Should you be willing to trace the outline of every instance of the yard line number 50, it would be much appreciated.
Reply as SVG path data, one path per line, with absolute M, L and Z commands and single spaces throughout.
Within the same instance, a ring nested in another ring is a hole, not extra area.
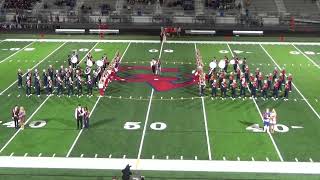
M 137 130 L 141 128 L 141 122 L 126 122 L 123 127 L 124 129 L 129 130 Z M 153 130 L 159 131 L 164 130 L 168 127 L 167 126 L 165 123 L 161 122 L 155 122 L 150 124 L 150 128 Z

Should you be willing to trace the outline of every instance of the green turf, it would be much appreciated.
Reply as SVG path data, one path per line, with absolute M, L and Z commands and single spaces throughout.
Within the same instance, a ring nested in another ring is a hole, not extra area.
M 26 46 L 32 42 L 3 42 L 1 43 L 0 44 L 0 62 L 4 60 L 11 55 L 17 52 L 18 50 L 19 52 L 19 50 L 15 48 L 19 48 L 20 49 Z

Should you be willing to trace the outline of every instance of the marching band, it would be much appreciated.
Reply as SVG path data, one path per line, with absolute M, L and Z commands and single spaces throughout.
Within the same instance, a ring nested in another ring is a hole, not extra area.
M 256 100 L 258 96 L 262 97 L 265 100 L 271 97 L 272 99 L 277 100 L 280 92 L 284 91 L 281 95 L 286 102 L 292 89 L 292 74 L 286 74 L 286 70 L 283 68 L 281 71 L 276 67 L 272 73 L 265 75 L 261 72 L 259 68 L 255 68 L 254 74 L 250 72 L 250 68 L 247 64 L 247 58 L 239 59 L 238 57 L 234 57 L 229 61 L 227 56 L 222 60 L 218 61 L 214 56 L 213 60 L 209 64 L 209 71 L 207 75 L 203 72 L 203 64 L 199 49 L 196 52 L 196 68 L 197 68 L 194 72 L 195 81 L 197 81 L 199 86 L 199 92 L 200 96 L 204 96 L 204 82 L 206 77 L 209 85 L 209 89 L 211 89 L 211 97 L 217 97 L 217 90 L 221 91 L 220 97 L 224 99 L 227 97 L 227 91 L 231 92 L 230 93 L 230 97 L 234 100 L 236 97 L 241 98 L 246 98 L 247 96 L 246 92 L 248 90 L 250 98 L 255 98 Z M 233 71 L 227 74 L 228 68 L 228 64 L 231 64 L 233 67 Z

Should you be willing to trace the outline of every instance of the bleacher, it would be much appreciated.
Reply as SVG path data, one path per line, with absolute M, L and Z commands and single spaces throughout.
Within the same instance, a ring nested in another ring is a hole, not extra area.
M 288 13 L 297 14 L 316 14 L 320 15 L 320 11 L 317 5 L 315 0 L 283 0 L 286 7 Z
M 80 10 L 81 11 L 84 13 L 88 13 L 98 15 L 107 15 L 114 11 L 115 11 L 115 7 L 117 2 L 117 0 L 107 0 L 109 1 L 103 0 L 84 0 L 81 5 Z
M 274 0 L 251 0 L 247 8 L 248 8 L 249 12 L 262 13 L 276 13 L 278 11 L 275 3 Z M 288 0 L 290 1 L 292 0 Z

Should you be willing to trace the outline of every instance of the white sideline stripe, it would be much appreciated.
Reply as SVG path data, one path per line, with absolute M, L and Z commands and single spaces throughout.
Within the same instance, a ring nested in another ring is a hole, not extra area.
M 296 50 L 297 50 L 305 57 L 310 61 L 312 62 L 314 66 L 316 66 L 319 70 L 320 68 L 320 66 L 316 63 L 308 56 L 297 47 L 293 44 L 292 43 L 293 48 L 294 46 Z
M 205 107 L 204 102 L 204 97 L 200 98 L 202 99 L 202 106 L 204 118 L 204 122 L 205 126 L 206 134 L 207 145 L 208 151 L 209 160 L 212 160 L 211 149 L 209 135 L 208 130 L 207 119 Z
M 149 101 L 147 112 L 144 125 L 143 131 L 141 139 L 138 153 L 137 160 L 138 161 L 139 161 L 141 156 L 144 140 L 145 135 L 148 121 L 149 117 L 149 116 L 151 105 L 152 100 L 153 96 L 154 90 L 152 87 L 152 89 Z M 162 54 L 163 49 L 164 41 L 162 41 L 160 49 L 159 56 L 158 58 L 160 59 Z M 138 167 L 138 162 L 137 163 L 137 169 Z M 142 98 L 141 96 L 140 99 Z
M 78 63 L 79 64 L 85 59 L 90 52 L 92 52 L 92 51 L 99 43 L 98 41 L 84 56 Z
M 220 161 L 198 160 L 163 160 L 141 159 L 139 163 L 140 165 L 139 169 L 134 166 L 138 159 L 119 159 L 97 158 L 68 158 L 58 157 L 54 158 L 48 157 L 16 157 L 0 156 L 0 168 L 8 168 L 12 167 L 17 168 L 51 168 L 74 169 L 109 169 L 120 170 L 128 164 L 132 165 L 132 170 L 144 170 L 165 171 L 187 171 L 196 172 L 194 171 L 203 172 L 244 172 L 267 173 L 277 173 L 300 174 L 320 174 L 320 163 L 302 162 L 290 162 L 244 161 Z
M 66 156 L 67 157 L 69 157 L 72 151 L 78 140 L 80 136 L 83 131 L 83 127 L 78 134 L 72 145 L 69 150 Z M 90 118 L 95 109 L 97 105 L 101 98 L 101 96 L 99 96 L 93 107 L 91 112 L 90 112 L 89 116 Z
M 0 61 L 0 64 L 11 58 L 13 56 L 19 53 L 25 49 L 26 48 L 30 46 L 35 42 L 37 41 L 34 41 L 30 43 L 19 50 L 9 56 L 4 59 Z
M 203 114 L 204 118 L 204 122 L 206 134 L 207 147 L 209 160 L 212 160 L 211 149 L 209 135 L 208 131 L 207 118 L 205 107 L 204 102 L 204 97 L 201 97 L 202 103 Z M 196 43 L 194 43 L 195 53 L 197 52 L 197 47 Z
M 307 104 L 315 114 L 318 118 L 319 120 L 320 118 L 319 114 L 315 111 L 315 110 L 304 96 L 300 91 L 295 85 L 292 81 L 293 88 L 294 87 L 301 96 L 305 101 Z M 260 43 L 260 46 L 268 56 L 279 69 L 281 69 L 279 65 L 278 65 L 274 59 Z
M 32 67 L 30 70 L 32 70 L 44 61 L 54 53 L 59 50 L 62 46 L 63 46 L 68 42 L 65 42 L 62 44 L 48 55 Z M 5 92 L 15 84 L 17 83 L 17 80 L 15 81 L 8 87 L 0 93 L 1 96 L 4 92 Z M 27 73 L 23 74 L 23 76 L 27 75 L 25 74 Z
M 33 117 L 40 109 L 46 102 L 51 96 L 48 96 L 39 106 L 27 120 L 25 123 L 26 125 Z M 0 153 L 6 148 L 9 144 L 18 134 L 22 129 L 20 127 L 11 138 L 7 141 L 5 145 L 1 148 Z
M 283 158 L 280 152 L 278 147 L 273 138 L 273 137 L 270 132 L 266 133 L 268 134 L 276 151 L 278 156 L 281 162 L 282 160 L 283 162 Z M 257 110 L 258 110 L 261 120 L 263 121 L 263 117 L 258 105 L 257 104 L 255 98 L 252 98 L 253 101 Z M 227 44 L 227 45 L 233 57 L 234 57 L 233 51 L 231 49 L 228 43 Z
M 234 44 L 250 44 L 257 45 L 261 44 L 276 45 L 289 45 L 293 44 L 298 45 L 320 45 L 320 43 L 318 42 L 262 42 L 242 41 L 166 41 L 166 43 L 187 44 L 192 44 L 196 43 L 201 44 L 227 44 L 225 43 Z M 7 39 L 4 41 L 12 41 L 23 42 L 27 41 L 50 42 L 100 42 L 121 43 L 130 43 L 128 42 L 135 43 L 160 43 L 160 41 L 158 40 L 107 40 L 87 39 L 89 40 L 81 39 Z

